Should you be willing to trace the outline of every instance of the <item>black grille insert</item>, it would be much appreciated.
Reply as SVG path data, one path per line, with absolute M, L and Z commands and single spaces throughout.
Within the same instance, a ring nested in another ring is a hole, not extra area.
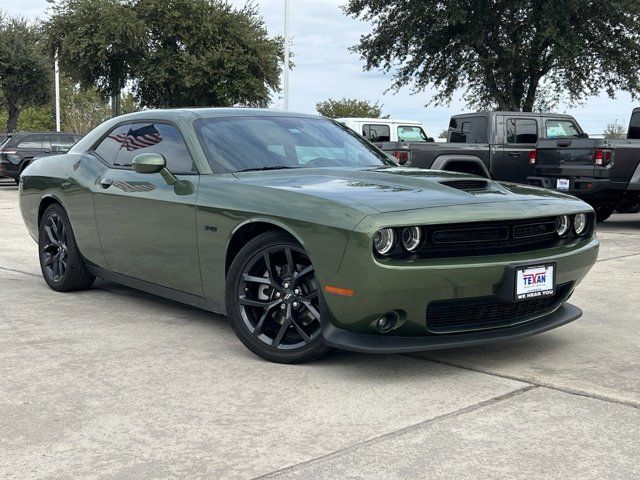
M 452 180 L 450 181 L 444 181 L 440 183 L 443 185 L 460 190 L 467 191 L 480 190 L 484 190 L 488 188 L 488 182 L 483 180 Z
M 541 297 L 514 302 L 504 302 L 491 297 L 486 297 L 464 300 L 453 300 L 437 301 L 429 303 L 426 314 L 427 327 L 430 332 L 438 334 L 446 334 L 505 327 L 526 321 L 534 315 L 542 315 L 555 309 L 568 295 L 570 288 L 570 284 L 565 284 L 557 287 L 555 294 L 551 296 Z

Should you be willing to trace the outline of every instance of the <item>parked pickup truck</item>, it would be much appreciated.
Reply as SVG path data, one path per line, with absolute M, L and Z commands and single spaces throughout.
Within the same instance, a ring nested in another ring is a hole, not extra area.
M 554 137 L 560 130 L 568 132 L 576 138 L 583 138 L 587 137 L 575 119 L 568 115 L 518 112 L 478 112 L 452 116 L 450 121 L 446 143 L 387 141 L 373 142 L 384 151 L 393 155 L 401 165 L 423 168 L 457 171 L 493 178 L 497 180 L 527 183 L 527 177 L 533 174 L 534 166 L 530 157 L 538 141 Z
M 604 221 L 617 209 L 621 211 L 630 210 L 640 202 L 640 108 L 636 108 L 632 114 L 626 139 L 595 139 L 575 138 L 569 135 L 561 135 L 554 139 L 539 142 L 534 158 L 535 164 L 534 176 L 529 177 L 529 182 L 534 185 L 566 192 L 582 199 L 591 204 L 595 210 L 598 221 Z

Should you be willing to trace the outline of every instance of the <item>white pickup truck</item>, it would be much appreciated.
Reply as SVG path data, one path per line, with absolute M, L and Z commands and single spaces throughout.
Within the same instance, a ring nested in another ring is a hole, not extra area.
M 376 118 L 337 118 L 335 120 L 343 124 L 354 131 L 360 134 L 372 143 L 393 142 L 434 142 L 433 138 L 428 136 L 423 125 L 419 122 L 414 121 Z

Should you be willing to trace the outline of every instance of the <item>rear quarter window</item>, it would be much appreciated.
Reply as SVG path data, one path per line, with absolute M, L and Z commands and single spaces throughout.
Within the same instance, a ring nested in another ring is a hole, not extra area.
M 390 126 L 381 124 L 367 124 L 363 126 L 363 136 L 372 142 L 386 142 L 390 141 Z
M 488 143 L 487 124 L 487 118 L 483 116 L 477 117 L 467 117 L 455 119 L 452 119 L 450 123 L 449 141 L 453 143 Z M 455 129 L 452 129 L 451 125 L 456 125 Z
M 545 122 L 546 138 L 550 139 L 563 138 L 579 138 L 580 132 L 575 123 L 570 120 L 546 120 Z
M 628 132 L 628 139 L 640 139 L 640 110 L 633 112 L 631 119 Z

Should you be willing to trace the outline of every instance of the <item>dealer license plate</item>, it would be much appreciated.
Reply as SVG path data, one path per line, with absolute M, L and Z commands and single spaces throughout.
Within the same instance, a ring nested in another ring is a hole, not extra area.
M 536 266 L 516 268 L 516 287 L 515 296 L 516 300 L 521 300 L 538 297 L 553 295 L 555 291 L 555 265 L 551 264 Z
M 570 180 L 568 179 L 557 179 L 557 184 L 556 186 L 557 190 L 569 190 L 570 188 Z

